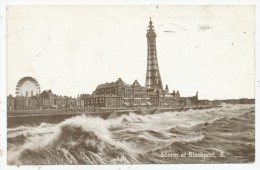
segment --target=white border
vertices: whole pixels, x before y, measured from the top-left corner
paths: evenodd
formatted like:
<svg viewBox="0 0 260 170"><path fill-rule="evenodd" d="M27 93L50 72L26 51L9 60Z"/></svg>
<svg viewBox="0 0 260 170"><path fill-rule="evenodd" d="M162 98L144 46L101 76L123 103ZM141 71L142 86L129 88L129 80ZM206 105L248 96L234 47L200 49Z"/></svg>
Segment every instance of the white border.
<svg viewBox="0 0 260 170"><path fill-rule="evenodd" d="M74 168L87 170L85 169L114 169L121 170L126 169L131 170L131 169L135 170L152 169L150 170L163 169L169 169L181 170L190 169L201 170L208 169L217 170L221 169L252 170L260 169L259 142L260 142L259 138L260 134L259 127L259 115L260 107L259 103L260 87L259 89L260 81L259 75L260 71L259 64L260 63L259 50L260 45L259 36L260 36L259 31L259 19L260 13L259 9L260 1L256 0L247 1L231 0L228 1L224 0L207 1L205 0L201 1L181 0L176 1L170 0L157 1L153 0L149 0L133 1L127 0L123 2L119 0L109 0L91 1L89 0L83 1L75 0L77 1L57 0L33 0L29 1L9 0L0 0L0 13L1 11L0 20L1 25L0 28L0 83L0 149L3 151L2 156L0 154L0 169L7 169L5 170L14 169L26 170L45 169L49 169L53 170L60 169L69 169ZM256 134L255 143L255 149L256 153L255 159L255 163L249 164L163 164L119 165L62 165L40 166L7 166L7 149L6 135L7 129L6 100L6 6L9 5L158 5L162 5L256 5L255 34L256 38L255 43L256 50L255 51L256 60L255 64L256 76L255 80L256 86L255 94L256 98L256 123L255 130Z"/></svg>

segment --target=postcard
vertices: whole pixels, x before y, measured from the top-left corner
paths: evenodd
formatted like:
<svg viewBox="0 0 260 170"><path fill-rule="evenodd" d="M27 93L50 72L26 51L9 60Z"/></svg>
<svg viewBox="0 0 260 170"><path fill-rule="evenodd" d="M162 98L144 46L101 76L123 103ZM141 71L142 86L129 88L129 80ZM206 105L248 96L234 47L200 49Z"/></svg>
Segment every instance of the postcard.
<svg viewBox="0 0 260 170"><path fill-rule="evenodd" d="M256 4L228 5L168 5L164 4L96 5L48 5L6 5L6 12L6 83L4 100L6 120L0 120L5 122L5 137L6 148L0 148L7 158L1 162L9 168L24 168L41 165L45 170L55 165L57 169L69 165L83 165L87 167L91 165L120 165L133 166L142 164L151 165L183 165L228 164L256 166L256 80Z"/></svg>

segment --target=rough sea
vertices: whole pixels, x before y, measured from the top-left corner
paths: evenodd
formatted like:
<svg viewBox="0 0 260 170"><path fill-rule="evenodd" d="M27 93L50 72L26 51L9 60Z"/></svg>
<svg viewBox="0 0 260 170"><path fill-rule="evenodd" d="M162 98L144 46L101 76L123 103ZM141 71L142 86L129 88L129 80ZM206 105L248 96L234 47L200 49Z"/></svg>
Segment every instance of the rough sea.
<svg viewBox="0 0 260 170"><path fill-rule="evenodd" d="M253 163L255 159L255 109L254 105L223 105L219 107L201 110L191 110L180 112L168 112L151 115L135 115L137 114L124 115L115 119L105 120L95 117L78 116L67 119L61 123L55 124L42 123L38 126L22 126L14 128L8 128L8 165L32 165L55 164L136 164L159 163L163 164L192 163Z"/></svg>

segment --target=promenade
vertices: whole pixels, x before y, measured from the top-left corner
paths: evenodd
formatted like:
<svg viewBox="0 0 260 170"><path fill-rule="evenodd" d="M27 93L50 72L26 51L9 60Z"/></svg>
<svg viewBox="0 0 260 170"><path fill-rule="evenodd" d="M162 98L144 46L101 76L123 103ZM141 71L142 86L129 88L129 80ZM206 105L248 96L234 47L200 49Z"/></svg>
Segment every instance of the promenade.
<svg viewBox="0 0 260 170"><path fill-rule="evenodd" d="M94 117L99 117L103 119L112 119L118 117L122 115L128 115L131 113L140 114L138 115L156 114L166 112L176 112L186 111L190 109L198 110L199 109L206 109L214 107L219 107L217 106L191 106L189 107L179 106L177 107L171 107L163 108L165 107L149 108L138 108L134 109L130 108L127 109L117 108L112 109L109 111L85 112L87 111L80 112L78 111L72 111L61 109L32 110L14 111L8 111L7 118L8 125L7 123L8 128L12 128L22 126L37 126L41 124L42 123L50 123L52 124L59 123L69 118L82 115Z"/></svg>

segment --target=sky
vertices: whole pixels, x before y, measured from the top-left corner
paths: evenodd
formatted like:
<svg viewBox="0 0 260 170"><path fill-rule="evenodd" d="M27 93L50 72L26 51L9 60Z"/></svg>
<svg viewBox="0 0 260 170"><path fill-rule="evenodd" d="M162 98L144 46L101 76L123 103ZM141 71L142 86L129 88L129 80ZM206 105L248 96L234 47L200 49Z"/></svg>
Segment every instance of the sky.
<svg viewBox="0 0 260 170"><path fill-rule="evenodd" d="M14 95L17 82L23 77L28 76L34 77L39 82L42 91L50 89L56 94L61 95L76 96L83 93L92 93L98 84L115 81L121 78L124 82L131 84L137 79L140 84L144 86L147 62L147 44L146 33L151 16L157 37L156 41L158 62L163 86L168 85L170 91L179 90L181 96L192 96L199 92L199 99L209 99L254 98L255 94L255 33L254 6L244 6L239 6L8 6L7 11L7 93Z"/></svg>

